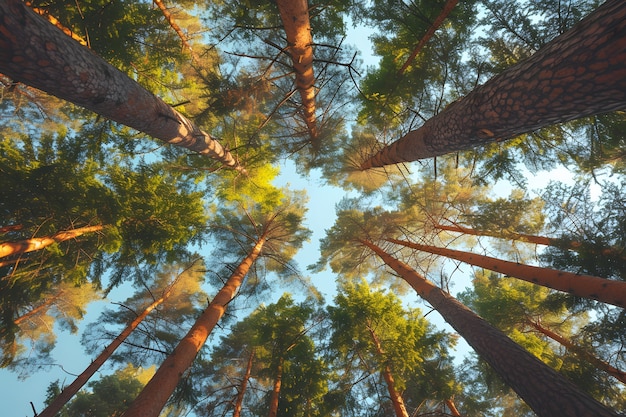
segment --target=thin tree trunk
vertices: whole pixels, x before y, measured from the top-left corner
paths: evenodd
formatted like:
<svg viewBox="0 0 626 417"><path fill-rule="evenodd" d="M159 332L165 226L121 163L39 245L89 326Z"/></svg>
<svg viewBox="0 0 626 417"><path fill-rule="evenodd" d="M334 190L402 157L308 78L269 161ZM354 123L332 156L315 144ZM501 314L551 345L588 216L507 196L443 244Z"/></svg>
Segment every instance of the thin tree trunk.
<svg viewBox="0 0 626 417"><path fill-rule="evenodd" d="M386 383L388 391L394 410L396 417L409 417L402 397L395 387L395 381L390 367L387 363L381 372ZM376 348L377 353L384 363L384 351L379 339L368 323L368 330Z"/></svg>
<svg viewBox="0 0 626 417"><path fill-rule="evenodd" d="M40 250L55 243L59 243L65 241L76 238L87 233L102 231L103 227L102 225L96 225L94 226L87 226L75 229L60 232L48 237L26 239L21 241L0 243L0 258Z"/></svg>
<svg viewBox="0 0 626 417"><path fill-rule="evenodd" d="M41 312L46 310L58 299L62 296L65 291L61 290L53 296L48 298L41 304L29 311L14 320L14 324L18 325L23 322ZM4 328L0 329L0 333L2 333L7 329Z"/></svg>
<svg viewBox="0 0 626 417"><path fill-rule="evenodd" d="M159 8L170 26L177 34L181 40L183 46L189 50L191 56L193 61L199 64L200 59L193 49L189 43L187 38L180 27L176 22L168 9L165 5L162 0L153 0L154 4Z"/></svg>
<svg viewBox="0 0 626 417"><path fill-rule="evenodd" d="M504 274L508 276L557 290L569 293L579 297L589 298L621 307L626 307L626 281L617 281L589 275L581 275L569 272L516 263L478 254L427 245L422 245L402 240L392 239L386 239L388 242L443 256Z"/></svg>
<svg viewBox="0 0 626 417"><path fill-rule="evenodd" d="M316 125L315 104L315 91L314 87L315 79L313 67L313 51L312 46L313 42L310 24L307 0L276 0L289 46L288 50L291 57L296 76L296 86L300 94L303 108L304 120L310 136L312 146L316 150L320 149L318 129Z"/></svg>
<svg viewBox="0 0 626 417"><path fill-rule="evenodd" d="M200 129L191 121L126 75L69 37L24 5L21 0L2 0L0 4L0 72L18 81L86 108L104 116L173 145L184 147L217 160L226 166L245 172L228 150Z"/></svg>
<svg viewBox="0 0 626 417"><path fill-rule="evenodd" d="M213 329L225 312L228 304L235 296L245 276L260 254L266 237L264 233L258 240L248 255L239 265L194 324L187 334L179 343L172 353L166 358L152 378L133 402L123 415L123 417L158 417L182 376L192 364L197 354L204 344Z"/></svg>
<svg viewBox="0 0 626 417"><path fill-rule="evenodd" d="M412 52L398 72L398 76L401 76L406 70L424 46L432 37L436 31L451 12L457 4L459 0L447 0L441 12L418 43Z"/></svg>
<svg viewBox="0 0 626 417"><path fill-rule="evenodd" d="M547 126L591 115L623 109L626 105L626 3L622 0L609 0L567 32L553 40L528 59L504 71L456 102L452 103L446 109L400 139L384 148L362 163L361 169L412 161L464 150L493 142L505 140Z"/></svg>
<svg viewBox="0 0 626 417"><path fill-rule="evenodd" d="M527 318L524 322L545 336L557 342L567 349L598 368L619 380L622 383L626 384L626 372L620 370L599 358L598 358L583 348L576 345L566 338L541 325L539 322Z"/></svg>
<svg viewBox="0 0 626 417"><path fill-rule="evenodd" d="M367 240L359 240L360 243L369 248L381 258L383 262L399 274L425 300L433 306L442 316L468 343L500 376L534 411L540 417L617 417L617 414L605 407L568 380L515 343L501 331L492 326L449 294L439 288L402 262L394 258L379 247Z"/></svg>
<svg viewBox="0 0 626 417"><path fill-rule="evenodd" d="M277 417L280 394L282 383L283 370L284 358L280 357L277 367L272 391L270 398L268 417Z"/></svg>
<svg viewBox="0 0 626 417"><path fill-rule="evenodd" d="M452 399L453 398L450 398L446 400L445 403L449 409L452 416L457 417L462 417L462 416L456 407Z"/></svg>
<svg viewBox="0 0 626 417"><path fill-rule="evenodd" d="M0 233L3 234L12 231L17 231L22 229L23 227L23 225L11 225L7 226L4 226L0 227Z"/></svg>
<svg viewBox="0 0 626 417"><path fill-rule="evenodd" d="M578 241L565 240L540 236L507 231L503 233L498 233L486 230L478 230L458 225L447 225L435 224L434 226L436 229L466 234L476 236L485 236L503 239L508 239L535 244L558 247L575 251L580 251L583 244ZM593 252L603 256L611 256L621 258L626 261L623 251L615 248L605 247L598 251Z"/></svg>
<svg viewBox="0 0 626 417"><path fill-rule="evenodd" d="M241 383L237 396L234 410L233 417L240 417L243 405L243 401L244 397L251 374L255 354L255 350L253 347L249 356L245 374Z"/></svg>
<svg viewBox="0 0 626 417"><path fill-rule="evenodd" d="M115 351L147 316L170 296L173 288L177 281L176 278L167 288L163 293L160 298L155 300L148 306L132 321L127 326L91 363L71 384L64 388L62 392L37 416L40 417L55 417L69 401L89 380Z"/></svg>

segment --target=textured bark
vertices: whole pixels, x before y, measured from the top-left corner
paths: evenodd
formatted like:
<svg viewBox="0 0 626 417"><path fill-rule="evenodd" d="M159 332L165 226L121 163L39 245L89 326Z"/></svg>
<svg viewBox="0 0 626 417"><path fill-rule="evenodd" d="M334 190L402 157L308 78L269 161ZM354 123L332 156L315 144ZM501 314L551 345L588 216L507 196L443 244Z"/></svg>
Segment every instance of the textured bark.
<svg viewBox="0 0 626 417"><path fill-rule="evenodd" d="M66 231L59 232L52 236L46 237L26 239L21 241L0 243L0 258L40 250L55 243L59 243L65 241L76 238L84 234L94 232L101 231L104 227L100 225L88 226Z"/></svg>
<svg viewBox="0 0 626 417"><path fill-rule="evenodd" d="M556 38L528 59L504 71L453 104L415 130L382 149L363 163L360 169L365 169L421 159L464 150L492 142L505 140L547 126L587 116L626 108L626 3L622 0L609 0L563 35Z"/></svg>
<svg viewBox="0 0 626 417"><path fill-rule="evenodd" d="M406 264L394 258L370 241L360 240L359 242L373 251L391 268L396 272L425 300L433 306L442 316L494 370L534 411L540 417L617 417L617 414L605 407L564 377L542 362L454 298L420 275Z"/></svg>
<svg viewBox="0 0 626 417"><path fill-rule="evenodd" d="M396 390L394 378L389 365L385 365L384 369L381 372L387 386L387 388L392 404L396 417L409 417L401 394ZM376 334L370 326L367 326L375 346L378 354L382 361L384 361L384 351L379 339Z"/></svg>
<svg viewBox="0 0 626 417"><path fill-rule="evenodd" d="M255 352L254 347L251 351L249 356L245 373L238 391L233 414L233 417L240 417L242 409L244 396L247 388L247 385L250 379Z"/></svg>
<svg viewBox="0 0 626 417"><path fill-rule="evenodd" d="M418 43L412 52L398 72L399 77L404 73L416 56L417 56L424 46L432 37L436 31L451 12L457 4L459 0L448 0L445 4L441 12Z"/></svg>
<svg viewBox="0 0 626 417"><path fill-rule="evenodd" d="M27 1L24 3L29 7L36 13L42 16L52 24L56 27L62 31L68 36L78 42L84 46L88 46L88 42L69 28L64 25L55 17L51 15L45 10L40 8L32 7L31 2Z"/></svg>
<svg viewBox="0 0 626 417"><path fill-rule="evenodd" d="M40 413L39 412L38 417L55 417L76 393L81 389L135 329L152 311L166 300L171 295L172 289L176 282L175 280L166 290L159 299L157 299L148 306L132 321L124 329L91 363L71 384L64 388L62 392Z"/></svg>
<svg viewBox="0 0 626 417"><path fill-rule="evenodd" d="M270 397L268 417L277 417L280 394L282 384L283 368L284 358L280 357L278 362L275 374L272 392Z"/></svg>
<svg viewBox="0 0 626 417"><path fill-rule="evenodd" d="M19 0L2 0L0 4L0 72L13 79L83 107L173 145L180 146L215 159L229 167L244 171L234 157L215 140L198 128L195 124L123 73L66 35L27 7Z"/></svg>
<svg viewBox="0 0 626 417"><path fill-rule="evenodd" d="M524 322L545 336L555 341L560 344L568 350L574 353L583 359L597 367L599 369L618 379L622 383L626 384L626 372L620 370L599 358L598 358L583 348L576 345L566 338L541 325L539 322L529 319Z"/></svg>
<svg viewBox="0 0 626 417"><path fill-rule="evenodd" d="M179 343L172 353L166 358L152 378L125 412L122 417L158 417L163 408L186 370L190 367L213 329L225 312L228 304L233 299L245 276L260 254L266 237L264 234L259 239L246 258L241 262L209 305L199 317L186 335Z"/></svg>
<svg viewBox="0 0 626 417"><path fill-rule="evenodd" d="M478 254L427 245L422 245L402 240L392 239L387 239L387 241L422 251L450 258L532 283L572 294L576 296L593 299L621 307L626 307L626 281L612 280L594 276L586 275L516 263Z"/></svg>
<svg viewBox="0 0 626 417"><path fill-rule="evenodd" d="M319 134L316 124L315 107L315 94L314 85L315 79L313 67L313 52L312 47L313 41L311 33L307 0L276 0L289 46L288 49L296 75L296 85L301 98L303 109L303 117L311 139L311 143L314 149L319 149Z"/></svg>

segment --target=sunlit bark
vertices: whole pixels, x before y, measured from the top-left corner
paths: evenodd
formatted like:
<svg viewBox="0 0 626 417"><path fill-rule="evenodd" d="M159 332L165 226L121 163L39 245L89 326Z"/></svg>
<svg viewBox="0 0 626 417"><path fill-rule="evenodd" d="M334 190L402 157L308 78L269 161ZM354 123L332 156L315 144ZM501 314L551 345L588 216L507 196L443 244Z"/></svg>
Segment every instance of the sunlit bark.
<svg viewBox="0 0 626 417"><path fill-rule="evenodd" d="M94 226L87 226L75 229L60 232L48 237L34 238L13 242L8 242L0 243L0 258L40 250L55 243L58 243L79 237L87 233L97 232L102 230L104 226L98 225Z"/></svg>

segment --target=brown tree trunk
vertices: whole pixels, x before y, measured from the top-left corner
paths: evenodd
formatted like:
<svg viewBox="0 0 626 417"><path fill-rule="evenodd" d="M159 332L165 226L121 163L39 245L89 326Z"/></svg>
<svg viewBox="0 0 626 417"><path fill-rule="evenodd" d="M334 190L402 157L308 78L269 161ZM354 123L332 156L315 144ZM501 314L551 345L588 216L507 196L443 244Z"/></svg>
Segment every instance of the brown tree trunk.
<svg viewBox="0 0 626 417"><path fill-rule="evenodd" d="M255 353L255 349L253 347L249 356L245 374L241 383L237 396L234 410L233 417L240 417L242 409L244 397L251 374L254 357Z"/></svg>
<svg viewBox="0 0 626 417"><path fill-rule="evenodd" d="M606 416L617 417L617 414L605 407L564 377L532 355L505 335L451 296L420 275L406 264L394 258L379 247L367 240L358 241L373 251L391 268L396 272L425 300L433 306L442 316L494 370L534 411L540 417L597 417Z"/></svg>
<svg viewBox="0 0 626 417"><path fill-rule="evenodd" d="M55 243L59 243L65 241L76 238L84 234L94 232L100 231L104 228L102 225L97 225L93 226L87 226L75 229L59 232L51 236L47 237L26 239L21 241L0 243L0 258L40 250Z"/></svg>
<svg viewBox="0 0 626 417"><path fill-rule="evenodd" d="M446 400L445 403L449 409L452 416L457 417L462 417L462 416L456 407L452 399L450 398Z"/></svg>
<svg viewBox="0 0 626 417"><path fill-rule="evenodd" d="M396 417L409 417L402 397L395 387L395 381L389 365L385 365L384 369L381 371L387 386L388 391L394 410ZM381 359L381 361L385 362L383 349L379 339L368 323L368 329L374 343L378 355Z"/></svg>
<svg viewBox="0 0 626 417"><path fill-rule="evenodd" d="M0 233L4 234L5 233L12 231L17 231L22 229L23 227L23 225L10 225L8 226L4 226L0 227Z"/></svg>
<svg viewBox="0 0 626 417"><path fill-rule="evenodd" d="M248 255L239 265L194 324L187 334L179 343L172 353L166 358L152 378L133 402L123 415L123 417L158 417L185 371L191 366L197 354L204 344L213 329L225 312L228 304L235 296L245 276L260 254L265 240L265 235L262 235L256 243Z"/></svg>
<svg viewBox="0 0 626 417"><path fill-rule="evenodd" d="M626 307L626 281L611 280L599 277L587 275L581 275L569 272L516 263L478 254L427 245L422 245L402 240L392 239L386 239L387 241L422 251L443 256L473 265L504 274L508 276L557 290L569 293L579 297L589 298L621 307Z"/></svg>
<svg viewBox="0 0 626 417"><path fill-rule="evenodd" d="M84 46L88 46L88 42L69 28L64 25L55 17L51 15L45 10L40 8L32 7L32 3L29 1L25 1L25 4L29 7L36 13L43 17L56 27L62 31L68 36L79 43Z"/></svg>
<svg viewBox="0 0 626 417"><path fill-rule="evenodd" d="M485 236L503 239L510 239L535 244L558 247L575 251L579 251L583 245L577 241L569 241L541 236L525 234L507 231L503 233L498 233L486 230L478 230L458 225L447 225L435 224L434 226L436 229L466 234L476 236ZM594 251L599 255L610 256L626 259L623 254L623 250L619 250L615 248L605 247L598 251Z"/></svg>
<svg viewBox="0 0 626 417"><path fill-rule="evenodd" d="M457 4L459 0L447 0L441 12L418 43L412 52L398 72L399 77L404 73L411 63L421 50L424 46L432 37L436 31L451 12Z"/></svg>
<svg viewBox="0 0 626 417"><path fill-rule="evenodd" d="M421 159L464 150L492 142L505 140L543 127L587 116L626 108L626 3L622 0L609 0L567 32L553 40L528 59L504 71L453 104L418 128L384 148L362 163L361 169L365 169Z"/></svg>
<svg viewBox="0 0 626 417"><path fill-rule="evenodd" d="M18 325L21 323L43 311L47 311L50 306L58 299L63 295L63 289L53 296L48 298L41 304L29 311L14 320L14 324ZM5 328L0 329L0 333L2 333L7 329Z"/></svg>
<svg viewBox="0 0 626 417"><path fill-rule="evenodd" d="M154 4L159 8L170 26L176 33L179 37L184 47L188 49L193 61L197 63L201 61L198 56L193 49L184 33L180 27L176 22L173 17L171 13L165 5L162 0L153 0Z"/></svg>
<svg viewBox="0 0 626 417"><path fill-rule="evenodd" d="M2 0L0 4L0 72L18 81L86 108L113 120L171 144L183 147L218 160L226 166L245 172L228 150L200 129L191 121L126 75L69 37L24 5L21 0Z"/></svg>
<svg viewBox="0 0 626 417"><path fill-rule="evenodd" d="M296 76L296 85L301 98L303 109L303 117L309 133L312 145L317 151L320 147L318 130L316 124L315 107L315 92L314 88L315 78L313 68L313 51L312 46L313 42L310 24L307 0L276 0L288 43L288 50L290 54Z"/></svg>
<svg viewBox="0 0 626 417"><path fill-rule="evenodd" d="M566 338L541 325L539 322L527 318L524 322L545 336L557 342L567 349L598 368L619 380L622 383L626 384L626 372L620 370L599 358L598 358L583 348L576 345Z"/></svg>
<svg viewBox="0 0 626 417"><path fill-rule="evenodd" d="M270 399L268 417L277 417L280 394L282 383L283 370L284 358L280 357L277 365L273 387Z"/></svg>
<svg viewBox="0 0 626 417"><path fill-rule="evenodd" d="M88 381L95 373L136 328L152 311L166 300L171 294L173 288L178 280L174 280L163 293L160 298L155 300L148 306L132 321L125 328L91 363L71 384L64 388L62 392L40 413L39 412L38 417L55 417L63 407Z"/></svg>

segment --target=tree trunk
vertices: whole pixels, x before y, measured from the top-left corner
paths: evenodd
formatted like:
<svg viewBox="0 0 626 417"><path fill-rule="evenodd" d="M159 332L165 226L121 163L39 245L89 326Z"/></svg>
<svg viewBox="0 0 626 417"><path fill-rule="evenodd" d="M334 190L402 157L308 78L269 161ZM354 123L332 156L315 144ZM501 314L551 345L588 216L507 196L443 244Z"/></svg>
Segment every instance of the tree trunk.
<svg viewBox="0 0 626 417"><path fill-rule="evenodd" d="M396 417L409 417L402 397L400 393L398 393L395 387L395 381L390 367L387 363L381 372L386 383L388 391ZM368 330L374 343L378 355L381 359L382 362L386 362L380 341L376 334L368 324Z"/></svg>
<svg viewBox="0 0 626 417"><path fill-rule="evenodd" d="M304 120L310 136L312 146L317 151L320 147L318 130L316 124L315 107L315 92L314 88L315 78L313 68L313 51L312 46L313 42L310 24L307 0L276 0L288 43L288 50L292 60L296 78L296 85L302 101Z"/></svg>
<svg viewBox="0 0 626 417"><path fill-rule="evenodd" d="M619 380L622 383L626 384L626 372L620 370L592 354L583 348L576 345L566 338L558 334L543 326L538 322L527 318L524 322L540 333L560 344L567 349L598 368Z"/></svg>
<svg viewBox="0 0 626 417"><path fill-rule="evenodd" d="M153 0L154 3L161 11L171 28L174 30L181 40L182 45L189 50L192 59L195 63L199 63L200 59L193 49L184 33L180 27L176 22L168 9L165 5L162 0Z"/></svg>
<svg viewBox="0 0 626 417"><path fill-rule="evenodd" d="M394 239L386 239L388 242L443 256L504 274L508 276L557 290L569 293L579 297L589 298L621 307L626 307L626 281L611 280L599 277L587 275L581 275L569 272L516 263L478 254L427 245L422 245L406 241Z"/></svg>
<svg viewBox="0 0 626 417"><path fill-rule="evenodd" d="M281 355L276 370L274 382L272 392L270 398L268 417L277 417L280 394L282 383L283 369L284 359Z"/></svg>
<svg viewBox="0 0 626 417"><path fill-rule="evenodd" d="M97 232L103 229L103 225L96 225L94 226L87 226L75 229L59 232L51 236L47 237L26 239L21 241L0 243L0 258L34 251L42 249L55 243L59 243L65 241L76 238L84 234L92 232Z"/></svg>
<svg viewBox="0 0 626 417"><path fill-rule="evenodd" d="M255 350L253 347L249 356L245 374L241 383L236 400L233 417L240 417L242 409L243 401L245 393L251 374L253 364L253 360L255 355Z"/></svg>
<svg viewBox="0 0 626 417"><path fill-rule="evenodd" d="M418 43L412 52L398 72L398 76L400 76L404 73L411 63L421 50L424 46L432 37L436 31L451 12L457 4L459 0L447 0L441 12Z"/></svg>
<svg viewBox="0 0 626 417"><path fill-rule="evenodd" d="M191 366L197 354L204 344L212 330L223 315L229 302L233 299L245 276L260 254L266 237L264 233L258 240L248 255L239 265L194 324L187 334L179 343L172 353L166 358L152 378L123 415L123 417L158 417L185 371Z"/></svg>
<svg viewBox="0 0 626 417"><path fill-rule="evenodd" d="M65 26L55 17L49 14L46 10L39 8L33 7L31 1L25 1L25 4L29 7L36 13L43 17L56 27L62 31L68 36L79 43L84 46L88 46L88 42L69 28Z"/></svg>
<svg viewBox="0 0 626 417"><path fill-rule="evenodd" d="M45 300L44 302L31 310L18 317L14 320L14 324L18 325L21 323L43 311L47 311L52 304L63 295L64 291L60 290L59 292ZM0 334L5 332L7 328L0 329Z"/></svg>
<svg viewBox="0 0 626 417"><path fill-rule="evenodd" d="M7 226L4 226L0 227L0 233L3 234L12 231L17 231L22 229L23 227L23 225L11 225Z"/></svg>
<svg viewBox="0 0 626 417"><path fill-rule="evenodd" d="M218 160L226 166L245 172L232 155L206 133L200 130L195 124L123 73L69 37L24 5L21 0L2 0L0 4L0 72L18 81L81 106L168 143L183 147Z"/></svg>
<svg viewBox="0 0 626 417"><path fill-rule="evenodd" d="M39 414L38 417L55 417L63 407L88 381L95 373L136 328L152 311L166 300L171 295L172 289L178 280L174 280L167 288L159 299L157 299L148 306L131 322L126 327L91 363L69 386L65 387L61 393Z"/></svg>
<svg viewBox="0 0 626 417"><path fill-rule="evenodd" d="M494 77L426 122L419 128L410 132L395 142L385 147L361 164L362 169L417 160L464 150L492 142L505 140L547 126L587 116L626 108L626 3L622 0L609 0L568 31L553 40L528 59Z"/></svg>
<svg viewBox="0 0 626 417"><path fill-rule="evenodd" d="M462 416L456 407L451 397L445 401L446 406L448 407L452 416L457 417L462 417Z"/></svg>
<svg viewBox="0 0 626 417"><path fill-rule="evenodd" d="M617 417L617 414L605 407L561 375L532 355L505 335L447 293L428 281L407 265L391 256L378 246L367 240L358 241L373 251L391 268L401 276L421 297L432 305L442 316L496 372L534 411L540 417L597 417L606 416Z"/></svg>
<svg viewBox="0 0 626 417"><path fill-rule="evenodd" d="M487 230L479 230L457 225L447 225L435 224L434 228L442 230L466 234L476 236L485 236L503 239L508 239L535 244L557 247L576 251L580 251L581 247L583 246L581 242L547 237L506 231L502 233L498 233ZM621 258L626 262L626 258L623 254L623 250L610 247L605 247L600 250L592 252L602 256L611 256Z"/></svg>

